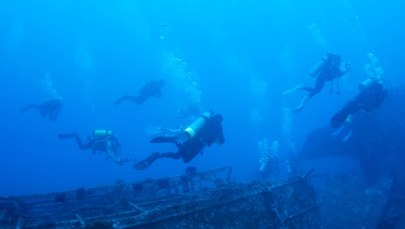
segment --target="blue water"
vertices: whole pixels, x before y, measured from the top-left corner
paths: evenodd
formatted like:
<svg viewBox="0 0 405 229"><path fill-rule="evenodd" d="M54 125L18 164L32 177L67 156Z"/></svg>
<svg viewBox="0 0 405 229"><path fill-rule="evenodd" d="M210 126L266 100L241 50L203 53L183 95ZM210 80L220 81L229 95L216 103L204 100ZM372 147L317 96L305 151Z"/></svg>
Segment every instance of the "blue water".
<svg viewBox="0 0 405 229"><path fill-rule="evenodd" d="M401 43L405 40L403 8L403 1L395 0L385 3L381 1L311 0L301 2L286 0L271 1L211 0L158 1L124 0L120 1L94 0L75 1L69 0L40 0L34 1L0 1L0 88L1 92L0 171L0 195L15 195L51 192L113 183L118 180L133 181L150 177L173 176L182 173L189 164L202 170L231 165L237 180L253 180L260 156L257 142L265 137L271 142L279 140L281 155L300 149L307 134L315 128L326 126L330 117L346 100L357 93L357 84L366 77L363 67L368 61L367 54L371 52L378 57L386 76L393 85L404 84L403 73L405 46ZM79 150L73 141L61 141L56 138L57 133L76 131L84 138L94 128L112 128L123 144L123 156L140 160L156 150L175 149L170 146L150 144L146 129L153 126L176 127L191 121L177 118L176 114L183 106L197 101L205 108L222 114L226 145L214 145L187 165L180 160L160 160L143 172L133 170L130 165L119 166L111 161L105 161L105 155ZM296 115L285 114L284 109L296 106L302 94L283 96L282 92L300 83L313 84L313 79L306 73L326 51L336 52L352 64L352 71L340 81L341 95L329 94L329 83L320 94L313 98L303 112ZM140 106L128 103L115 107L112 102L123 94L134 94L146 81L152 79L164 79L166 83L160 99L152 98ZM56 94L64 98L64 106L56 123L51 123L35 112L20 114L19 109L26 104L39 102Z"/></svg>

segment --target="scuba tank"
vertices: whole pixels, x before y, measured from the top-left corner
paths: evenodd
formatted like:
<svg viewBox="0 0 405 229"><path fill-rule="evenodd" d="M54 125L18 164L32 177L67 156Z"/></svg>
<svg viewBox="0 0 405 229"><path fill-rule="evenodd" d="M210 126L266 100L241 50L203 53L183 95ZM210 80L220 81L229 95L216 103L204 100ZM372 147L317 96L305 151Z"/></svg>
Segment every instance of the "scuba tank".
<svg viewBox="0 0 405 229"><path fill-rule="evenodd" d="M204 126L209 119L213 116L213 113L211 112L204 112L203 114L199 116L196 120L187 127L185 128L184 133L190 138L194 137Z"/></svg>
<svg viewBox="0 0 405 229"><path fill-rule="evenodd" d="M364 91L365 90L371 86L376 82L373 78L367 78L366 80L362 81L359 85L359 87L360 91Z"/></svg>
<svg viewBox="0 0 405 229"><path fill-rule="evenodd" d="M93 131L93 134L94 138L98 139L111 137L113 134L112 130L102 129L97 129Z"/></svg>
<svg viewBox="0 0 405 229"><path fill-rule="evenodd" d="M320 59L311 69L309 72L309 74L313 77L314 77L319 74L319 73L324 67L327 62L328 58L328 56L326 55Z"/></svg>

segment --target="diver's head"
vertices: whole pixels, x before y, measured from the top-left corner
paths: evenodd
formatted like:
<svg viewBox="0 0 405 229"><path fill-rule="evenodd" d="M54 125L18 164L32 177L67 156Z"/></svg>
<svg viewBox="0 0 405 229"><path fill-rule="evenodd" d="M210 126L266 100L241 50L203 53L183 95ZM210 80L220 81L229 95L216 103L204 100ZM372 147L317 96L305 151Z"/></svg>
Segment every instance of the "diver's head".
<svg viewBox="0 0 405 229"><path fill-rule="evenodd" d="M221 123L223 119L222 115L218 114L214 114L216 115L212 116L212 120L215 122Z"/></svg>
<svg viewBox="0 0 405 229"><path fill-rule="evenodd" d="M341 62L339 66L340 71L345 73L349 71L351 68L351 66L350 62Z"/></svg>

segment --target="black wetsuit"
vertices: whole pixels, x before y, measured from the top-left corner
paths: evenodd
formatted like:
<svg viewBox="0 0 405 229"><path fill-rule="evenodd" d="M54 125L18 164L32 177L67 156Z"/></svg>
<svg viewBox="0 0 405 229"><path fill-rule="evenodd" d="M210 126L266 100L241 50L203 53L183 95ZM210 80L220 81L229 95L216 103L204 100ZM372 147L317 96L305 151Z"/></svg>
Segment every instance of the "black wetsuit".
<svg viewBox="0 0 405 229"><path fill-rule="evenodd" d="M344 105L344 107L335 114L331 119L331 126L335 128L339 127L347 118L351 114L355 113L361 109L365 111L370 112L375 108L379 106L385 98L387 94L383 84L379 82L375 82L367 88L362 91L356 96Z"/></svg>
<svg viewBox="0 0 405 229"><path fill-rule="evenodd" d="M89 136L85 141L82 141L77 133L62 133L58 134L58 138L62 139L66 139L75 138L77 144L80 150L86 150L91 149L93 153L100 152L107 152L108 157L112 158L115 162L121 165L126 162L129 162L129 159L121 160L120 155L121 144L118 139L115 135L107 135L103 137L96 137L93 135Z"/></svg>
<svg viewBox="0 0 405 229"><path fill-rule="evenodd" d="M151 155L146 159L135 164L134 167L135 169L140 170L144 169L148 167L156 160L160 158L167 158L178 159L182 158L185 163L190 162L194 157L203 152L204 148L210 146L214 143L222 144L226 141L223 134L222 121L222 116L217 114L210 118L211 119L206 119L207 122L202 129L198 131L194 137L189 138L183 142L179 142L177 139L169 138L167 142L175 143L178 148L177 152L155 153Z"/></svg>
<svg viewBox="0 0 405 229"><path fill-rule="evenodd" d="M25 113L27 110L34 109L38 110L43 118L44 118L48 117L50 121L55 121L58 116L63 105L62 100L58 98L52 98L54 99L49 99L40 104L30 104L24 107L20 110L20 112Z"/></svg>
<svg viewBox="0 0 405 229"><path fill-rule="evenodd" d="M62 139L66 139L75 138L77 144L81 151L82 150L86 150L90 149L94 152L98 151L102 152L106 152L110 149L114 151L118 151L121 146L121 145L117 137L113 135L108 135L104 137L97 137L91 136L87 137L86 141L82 141L78 134L76 133L60 133L62 134L58 134L58 138Z"/></svg>
<svg viewBox="0 0 405 229"><path fill-rule="evenodd" d="M326 59L324 56L323 60L325 63L320 70L316 77L316 81L314 87L303 87L302 89L307 91L309 92L308 96L311 97L318 93L322 90L324 86L327 81L331 81L336 78L341 77L346 72L342 72L339 68L341 61L341 59L339 55L328 53Z"/></svg>
<svg viewBox="0 0 405 229"><path fill-rule="evenodd" d="M154 80L151 80L146 83L143 87L138 90L138 94L139 95L135 96L126 95L118 99L114 102L115 106L127 100L139 105L146 101L149 97L160 97L161 95L161 88L162 88L164 84L163 80L158 81Z"/></svg>

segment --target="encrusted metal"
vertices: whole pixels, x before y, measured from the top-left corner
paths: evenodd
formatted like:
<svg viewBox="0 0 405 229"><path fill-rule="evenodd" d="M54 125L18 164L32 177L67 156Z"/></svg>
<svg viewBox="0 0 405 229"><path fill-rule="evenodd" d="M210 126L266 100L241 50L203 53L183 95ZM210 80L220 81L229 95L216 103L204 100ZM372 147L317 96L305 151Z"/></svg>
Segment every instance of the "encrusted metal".
<svg viewBox="0 0 405 229"><path fill-rule="evenodd" d="M236 183L231 181L231 167L227 167L203 172L191 172L181 176L150 180L134 183L117 182L115 185L89 189L80 189L73 191L40 195L0 198L0 228L320 228L319 210L313 189L304 178L297 177L276 183L271 183L259 181L250 183Z"/></svg>

